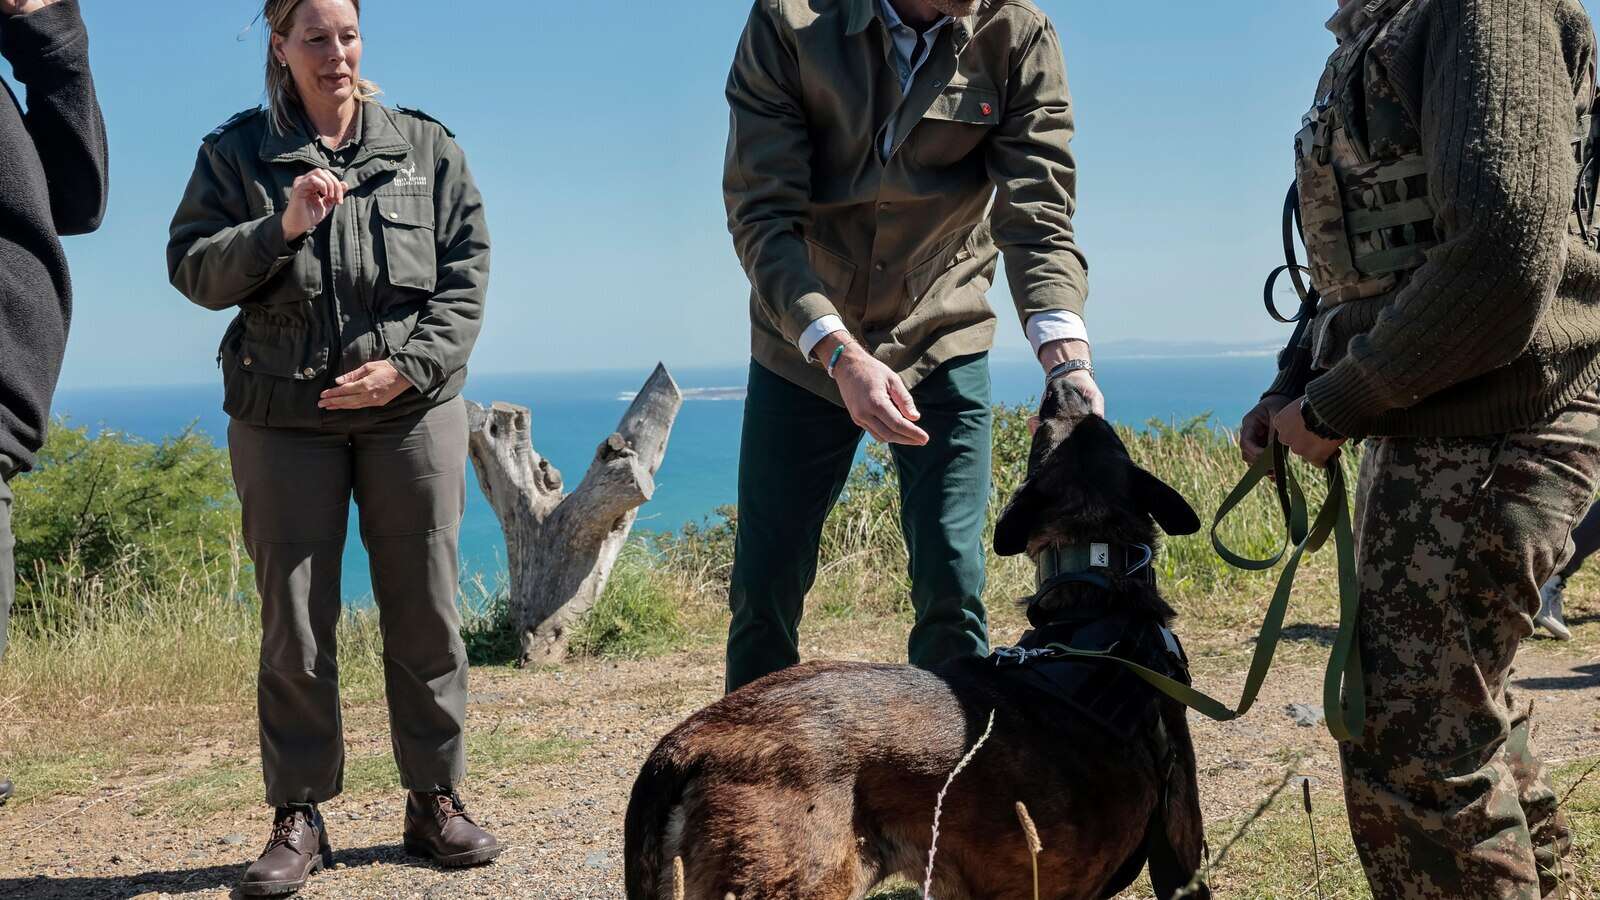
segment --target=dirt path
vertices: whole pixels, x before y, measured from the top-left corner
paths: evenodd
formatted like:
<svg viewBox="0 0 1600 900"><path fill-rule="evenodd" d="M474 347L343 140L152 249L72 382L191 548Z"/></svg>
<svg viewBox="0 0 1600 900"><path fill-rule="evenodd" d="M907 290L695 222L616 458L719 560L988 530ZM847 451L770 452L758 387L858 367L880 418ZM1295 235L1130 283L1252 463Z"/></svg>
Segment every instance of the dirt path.
<svg viewBox="0 0 1600 900"><path fill-rule="evenodd" d="M491 671L475 675L471 725L475 739L469 802L510 847L493 866L449 875L408 861L400 852L400 797L384 780L385 722L377 705L349 709L352 776L345 795L324 807L340 865L313 879L303 898L449 897L620 898L620 825L634 773L655 740L689 713L720 694L720 654L710 646L666 658L639 662L586 662L547 672ZM61 797L0 811L0 897L48 898L222 897L266 834L263 810L247 805L259 789L252 747L221 739L158 759L138 759L94 796ZM1298 727L1283 710L1287 703L1319 703L1321 673L1314 665L1317 647L1292 648L1268 684L1254 714L1228 726L1198 720L1196 733L1208 819L1221 820L1252 809L1297 754L1306 754L1298 769L1316 778L1318 804L1339 804L1333 743L1321 727ZM1600 658L1538 642L1524 653L1517 678L1540 698L1540 747L1552 761L1600 754ZM855 622L813 627L806 651L812 657L895 659L901 639L897 624ZM1237 689L1240 654L1231 653L1197 664L1199 680L1226 693Z"/></svg>

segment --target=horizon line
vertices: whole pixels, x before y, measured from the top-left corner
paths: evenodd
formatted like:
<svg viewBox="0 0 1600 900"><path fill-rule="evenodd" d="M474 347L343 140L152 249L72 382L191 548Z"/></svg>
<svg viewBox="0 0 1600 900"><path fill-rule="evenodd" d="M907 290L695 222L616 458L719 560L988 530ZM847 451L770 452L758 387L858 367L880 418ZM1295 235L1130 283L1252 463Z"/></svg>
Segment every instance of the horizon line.
<svg viewBox="0 0 1600 900"><path fill-rule="evenodd" d="M1280 348L1267 342L1210 342L1133 338L1108 341L1099 345L1094 355L1099 359L1128 361L1153 360L1259 358L1276 354ZM473 372L468 378L514 378L536 376L575 376L632 375L639 371L649 371L663 361L659 361L631 366L602 366L590 368L570 368L496 369ZM220 377L203 380L130 384L124 383L68 383L58 387L57 394L87 391L124 392L174 390L223 387ZM725 361L700 361L690 366L668 368L675 372L705 372L743 368L749 364L749 357ZM1027 348L1008 348L991 351L991 361L1010 364L1031 362ZM1159 352L1163 346L1169 346L1172 352ZM1130 352L1118 352L1119 346Z"/></svg>

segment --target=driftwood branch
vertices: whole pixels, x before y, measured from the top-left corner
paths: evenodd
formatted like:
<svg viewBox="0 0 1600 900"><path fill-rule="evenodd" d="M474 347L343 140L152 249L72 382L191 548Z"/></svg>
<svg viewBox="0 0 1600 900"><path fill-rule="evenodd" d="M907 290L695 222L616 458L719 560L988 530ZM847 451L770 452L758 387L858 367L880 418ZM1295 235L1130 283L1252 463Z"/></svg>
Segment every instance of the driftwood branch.
<svg viewBox="0 0 1600 900"><path fill-rule="evenodd" d="M682 405L682 393L663 365L656 368L624 415L616 431L601 443L589 468L575 491L564 493L562 475L533 448L530 410L498 401L487 408L469 402L469 449L479 484L499 518L507 541L512 615L521 635L523 665L557 662L564 657L572 625L593 606L603 592L613 566L630 533L640 507L651 498L673 424Z"/></svg>

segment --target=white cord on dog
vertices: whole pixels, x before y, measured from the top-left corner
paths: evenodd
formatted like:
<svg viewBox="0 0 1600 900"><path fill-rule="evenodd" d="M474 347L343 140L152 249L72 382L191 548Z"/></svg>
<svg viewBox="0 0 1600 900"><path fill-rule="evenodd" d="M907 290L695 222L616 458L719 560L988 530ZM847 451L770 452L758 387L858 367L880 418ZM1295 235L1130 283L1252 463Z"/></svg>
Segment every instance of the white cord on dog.
<svg viewBox="0 0 1600 900"><path fill-rule="evenodd" d="M955 779L971 761L988 740L992 732L996 712L991 711L986 729L974 745L951 772L944 786L937 795L934 815L929 858L922 895L924 900L934 900L930 894L939 834L939 825L942 812L942 805L947 792Z"/></svg>

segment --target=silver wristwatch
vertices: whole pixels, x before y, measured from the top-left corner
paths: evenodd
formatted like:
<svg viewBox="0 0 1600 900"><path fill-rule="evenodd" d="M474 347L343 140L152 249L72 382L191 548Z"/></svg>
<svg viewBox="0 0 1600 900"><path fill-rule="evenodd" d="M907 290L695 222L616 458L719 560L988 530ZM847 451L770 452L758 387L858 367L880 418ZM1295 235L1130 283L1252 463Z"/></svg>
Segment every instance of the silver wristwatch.
<svg viewBox="0 0 1600 900"><path fill-rule="evenodd" d="M1075 371L1083 371L1092 375L1094 371L1092 361L1084 359L1069 359L1057 365L1050 370L1046 378L1047 383Z"/></svg>

